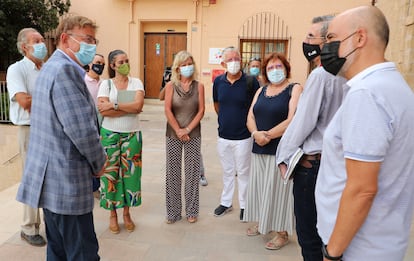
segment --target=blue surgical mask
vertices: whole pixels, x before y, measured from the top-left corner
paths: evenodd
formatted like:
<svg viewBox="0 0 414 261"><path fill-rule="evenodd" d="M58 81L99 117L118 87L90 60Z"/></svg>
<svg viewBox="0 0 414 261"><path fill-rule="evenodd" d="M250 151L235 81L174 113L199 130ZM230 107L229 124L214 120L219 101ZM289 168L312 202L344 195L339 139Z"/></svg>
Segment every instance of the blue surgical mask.
<svg viewBox="0 0 414 261"><path fill-rule="evenodd" d="M272 84L278 84L282 82L286 79L286 77L285 73L283 69L274 69L272 70L267 72L267 76L269 80Z"/></svg>
<svg viewBox="0 0 414 261"><path fill-rule="evenodd" d="M194 72L194 65L186 65L188 66L184 66L180 67L180 74L184 77L188 78L192 76Z"/></svg>
<svg viewBox="0 0 414 261"><path fill-rule="evenodd" d="M95 56L96 52L96 44L88 44L84 42L80 42L71 36L72 39L78 43L79 43L80 47L79 51L75 53L74 54L77 59L82 66L89 64L92 62Z"/></svg>
<svg viewBox="0 0 414 261"><path fill-rule="evenodd" d="M250 75L254 76L258 76L260 72L260 69L257 67L251 67L249 70Z"/></svg>
<svg viewBox="0 0 414 261"><path fill-rule="evenodd" d="M47 48L44 42L40 43L34 44L32 46L34 50L33 49L32 56L35 57L37 59L42 60L46 57L47 53Z"/></svg>

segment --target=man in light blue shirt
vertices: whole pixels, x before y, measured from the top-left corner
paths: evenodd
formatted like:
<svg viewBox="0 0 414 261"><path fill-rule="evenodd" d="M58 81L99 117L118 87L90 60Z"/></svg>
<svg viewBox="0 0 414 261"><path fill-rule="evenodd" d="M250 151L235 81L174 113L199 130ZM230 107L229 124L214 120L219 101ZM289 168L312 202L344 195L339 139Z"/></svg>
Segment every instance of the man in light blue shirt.
<svg viewBox="0 0 414 261"><path fill-rule="evenodd" d="M335 18L330 24L327 36L327 42L321 52L322 65L327 71L344 76L348 80L347 84L350 88L344 101L325 132L323 147L323 155L315 192L318 219L317 226L324 245L322 249L325 259L335 260L394 261L403 260L409 239L414 206L414 163L412 152L414 145L414 93L397 70L395 64L386 61L384 54L389 38L389 27L385 17L377 7L363 6L346 11Z"/></svg>
<svg viewBox="0 0 414 261"><path fill-rule="evenodd" d="M19 33L17 39L17 46L18 50L24 57L19 61L9 66L6 77L7 85L10 101L10 118L12 123L19 126L18 133L19 147L19 151L22 161L22 169L24 169L26 158L26 152L28 147L30 126L30 114L32 94L35 83L47 51L44 38L39 32L32 28L24 28ZM40 217L38 208L33 208L26 204L23 204L23 221L21 234L21 238L25 240L30 244L36 246L44 246L46 242L40 234L39 236Z"/></svg>

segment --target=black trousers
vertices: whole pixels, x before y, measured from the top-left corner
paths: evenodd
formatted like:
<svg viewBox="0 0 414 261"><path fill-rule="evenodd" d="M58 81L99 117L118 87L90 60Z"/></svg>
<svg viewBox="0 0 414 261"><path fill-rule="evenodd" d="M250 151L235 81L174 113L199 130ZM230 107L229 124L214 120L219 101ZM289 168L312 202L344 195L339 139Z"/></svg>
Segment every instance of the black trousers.
<svg viewBox="0 0 414 261"><path fill-rule="evenodd" d="M98 253L99 247L94 228L92 212L82 215L64 215L53 213L47 209L43 209L46 229L47 241L47 261L95 261L100 260Z"/></svg>
<svg viewBox="0 0 414 261"><path fill-rule="evenodd" d="M322 261L323 257L321 249L322 241L318 234L316 226L317 221L317 217L314 192L315 190L316 181L320 163L320 160L310 160L312 167L308 168L299 165L296 167L293 180L294 210L296 221L296 230L299 244L301 248L303 259L306 261Z"/></svg>

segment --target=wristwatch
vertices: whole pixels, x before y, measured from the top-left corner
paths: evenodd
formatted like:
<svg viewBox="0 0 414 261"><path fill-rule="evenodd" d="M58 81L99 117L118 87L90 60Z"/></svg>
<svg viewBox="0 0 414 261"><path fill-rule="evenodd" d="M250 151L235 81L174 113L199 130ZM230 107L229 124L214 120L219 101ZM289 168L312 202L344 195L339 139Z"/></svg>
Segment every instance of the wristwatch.
<svg viewBox="0 0 414 261"><path fill-rule="evenodd" d="M329 259L327 260L341 261L343 256L344 255L336 256L330 256L327 250L327 245L323 245L322 247L322 251L324 258Z"/></svg>
<svg viewBox="0 0 414 261"><path fill-rule="evenodd" d="M119 107L117 102L115 102L114 105L114 110L117 111Z"/></svg>

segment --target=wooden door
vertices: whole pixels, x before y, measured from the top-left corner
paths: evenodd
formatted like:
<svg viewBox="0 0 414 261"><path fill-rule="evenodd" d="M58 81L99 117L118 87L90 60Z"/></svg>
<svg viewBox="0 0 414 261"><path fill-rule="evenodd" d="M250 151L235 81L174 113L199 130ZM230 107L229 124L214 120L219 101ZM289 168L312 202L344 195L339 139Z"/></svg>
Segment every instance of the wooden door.
<svg viewBox="0 0 414 261"><path fill-rule="evenodd" d="M145 33L144 74L144 82L146 95L145 98L157 98L161 87L163 73L165 68L172 65L175 54L182 50L186 50L187 46L187 35L184 33Z"/></svg>

